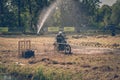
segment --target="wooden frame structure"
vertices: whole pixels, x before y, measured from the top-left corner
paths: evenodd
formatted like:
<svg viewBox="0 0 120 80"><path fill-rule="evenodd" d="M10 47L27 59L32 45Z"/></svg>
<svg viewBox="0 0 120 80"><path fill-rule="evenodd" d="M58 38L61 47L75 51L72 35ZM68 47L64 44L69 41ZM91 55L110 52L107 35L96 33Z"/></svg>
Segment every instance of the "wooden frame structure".
<svg viewBox="0 0 120 80"><path fill-rule="evenodd" d="M22 52L27 50L31 50L31 41L29 40L20 40L22 41L18 41L18 56L22 56Z"/></svg>

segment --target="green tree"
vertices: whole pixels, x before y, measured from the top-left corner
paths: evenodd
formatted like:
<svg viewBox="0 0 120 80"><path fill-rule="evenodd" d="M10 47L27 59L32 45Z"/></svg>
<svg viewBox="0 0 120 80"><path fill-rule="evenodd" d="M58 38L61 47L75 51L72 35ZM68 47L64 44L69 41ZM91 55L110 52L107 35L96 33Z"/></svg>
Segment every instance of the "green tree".
<svg viewBox="0 0 120 80"><path fill-rule="evenodd" d="M0 27L9 27L10 32L11 31L11 27L15 27L16 25L16 21L15 23L16 19L16 16L12 10L13 7L9 5L11 5L11 0L0 0Z"/></svg>
<svg viewBox="0 0 120 80"><path fill-rule="evenodd" d="M86 18L88 22L88 24L87 22L88 26L95 26L95 25L97 21L98 16L98 12L100 0L79 0L80 4L81 12L82 10L83 14L86 14L83 16L88 16Z"/></svg>
<svg viewBox="0 0 120 80"><path fill-rule="evenodd" d="M112 24L115 24L116 26L120 26L120 9L119 4L120 6L120 1L118 0L112 7L112 15L111 16Z"/></svg>
<svg viewBox="0 0 120 80"><path fill-rule="evenodd" d="M87 15L94 16L96 12L97 8L98 9L100 1L98 0L79 0L82 2L82 6L84 13L85 11Z"/></svg>
<svg viewBox="0 0 120 80"><path fill-rule="evenodd" d="M44 7L48 6L50 6L48 5L52 3L50 2L54 0L0 0L0 26L5 26L9 27L10 31L14 31L12 30L26 32L26 30L32 31L34 29L32 28L34 24L35 26L37 23L38 18L41 12ZM17 29L19 30L16 30Z"/></svg>
<svg viewBox="0 0 120 80"><path fill-rule="evenodd" d="M99 21L103 22L103 26L109 25L111 22L110 18L112 13L112 11L111 7L107 5L103 5L99 10L99 19L98 17Z"/></svg>

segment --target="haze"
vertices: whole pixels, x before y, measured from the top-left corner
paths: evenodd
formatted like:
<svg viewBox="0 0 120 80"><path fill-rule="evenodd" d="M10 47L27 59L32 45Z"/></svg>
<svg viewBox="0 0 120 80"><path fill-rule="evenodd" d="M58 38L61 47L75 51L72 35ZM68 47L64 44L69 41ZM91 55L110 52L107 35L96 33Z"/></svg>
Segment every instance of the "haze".
<svg viewBox="0 0 120 80"><path fill-rule="evenodd" d="M103 3L99 5L101 5L106 4L111 6L117 1L115 0L99 0Z"/></svg>

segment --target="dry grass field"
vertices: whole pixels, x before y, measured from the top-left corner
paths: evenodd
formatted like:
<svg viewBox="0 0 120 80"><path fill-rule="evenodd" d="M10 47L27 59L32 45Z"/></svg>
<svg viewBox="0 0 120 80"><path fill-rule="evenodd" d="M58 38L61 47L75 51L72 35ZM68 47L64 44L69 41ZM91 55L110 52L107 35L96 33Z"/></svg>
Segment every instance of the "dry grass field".
<svg viewBox="0 0 120 80"><path fill-rule="evenodd" d="M23 73L34 74L36 69L37 69L41 66L44 68L45 72L46 73L50 71L61 72L66 72L66 74L70 75L71 79L72 80L120 80L120 36L113 37L109 36L91 36L76 38L69 36L68 39L68 41L72 48L72 55L66 55L62 52L56 52L53 47L54 37L0 37L0 65L5 67L4 68L3 72L5 70L9 72L15 71L20 73L25 72ZM31 42L31 49L35 51L35 58L26 59L18 57L18 41L20 41L21 40L30 40ZM23 71L23 68L25 68L25 71ZM30 68L32 70L26 70Z"/></svg>

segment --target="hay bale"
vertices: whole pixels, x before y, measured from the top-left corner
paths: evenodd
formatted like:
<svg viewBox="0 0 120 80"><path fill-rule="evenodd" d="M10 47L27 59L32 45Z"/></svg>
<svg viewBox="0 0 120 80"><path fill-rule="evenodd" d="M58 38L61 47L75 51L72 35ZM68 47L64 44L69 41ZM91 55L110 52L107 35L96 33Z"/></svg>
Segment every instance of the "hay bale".
<svg viewBox="0 0 120 80"><path fill-rule="evenodd" d="M30 50L24 50L26 51L22 51L22 57L24 58L28 58L35 57L34 51Z"/></svg>

